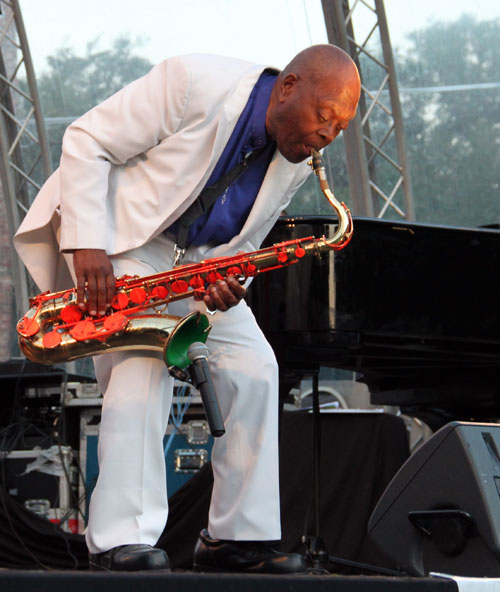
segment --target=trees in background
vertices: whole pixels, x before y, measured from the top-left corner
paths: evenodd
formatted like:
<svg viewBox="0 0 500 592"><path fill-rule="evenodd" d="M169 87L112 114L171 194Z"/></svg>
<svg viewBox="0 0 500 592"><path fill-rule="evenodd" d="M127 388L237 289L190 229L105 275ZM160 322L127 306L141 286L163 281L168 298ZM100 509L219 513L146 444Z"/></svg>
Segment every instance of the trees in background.
<svg viewBox="0 0 500 592"><path fill-rule="evenodd" d="M38 88L44 111L45 117L79 116L130 82L146 73L153 66L150 61L133 53L140 44L140 40L132 40L126 36L115 39L112 43L111 48L104 50L99 49L99 38L95 39L87 44L86 56L77 56L72 48L61 48L55 55L47 57L48 69L38 78Z"/></svg>
<svg viewBox="0 0 500 592"><path fill-rule="evenodd" d="M410 46L397 60L408 152L417 217L418 221L473 226L495 223L500 224L500 44L500 20L479 22L471 16L463 16L459 20L449 23L438 22L409 35ZM419 89L430 86L462 86L464 89L447 89L440 92L405 92L404 89ZM497 82L498 87L488 88L480 86Z"/></svg>

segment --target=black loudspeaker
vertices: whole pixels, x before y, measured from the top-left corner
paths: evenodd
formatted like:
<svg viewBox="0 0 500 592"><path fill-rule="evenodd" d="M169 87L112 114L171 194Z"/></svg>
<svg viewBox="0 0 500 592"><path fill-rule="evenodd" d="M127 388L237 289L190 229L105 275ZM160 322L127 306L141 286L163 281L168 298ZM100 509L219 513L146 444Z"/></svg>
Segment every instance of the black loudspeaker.
<svg viewBox="0 0 500 592"><path fill-rule="evenodd" d="M406 461L385 490L371 516L368 526L369 534L381 549L403 570L412 575L421 576L436 572L467 576L500 577L500 425L453 422L440 429Z"/></svg>

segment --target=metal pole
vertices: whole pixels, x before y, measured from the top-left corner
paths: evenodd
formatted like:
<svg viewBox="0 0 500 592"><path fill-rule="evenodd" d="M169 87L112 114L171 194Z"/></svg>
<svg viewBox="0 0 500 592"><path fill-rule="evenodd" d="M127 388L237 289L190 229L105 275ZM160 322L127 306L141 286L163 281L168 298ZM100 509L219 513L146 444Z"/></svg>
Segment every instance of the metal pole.
<svg viewBox="0 0 500 592"><path fill-rule="evenodd" d="M13 6L15 22L24 60L28 85L32 102L34 107L34 114L37 130L38 140L40 147L44 173L46 178L50 176L53 170L51 159L50 150L43 118L41 105L37 87L35 74L27 37L20 7L18 0L13 0Z"/></svg>
<svg viewBox="0 0 500 592"><path fill-rule="evenodd" d="M396 145L399 163L400 163L405 204L406 219L411 220L415 220L414 204L411 183L410 171L407 158L403 119L394 61L387 20L383 0L375 0L375 4L377 12L384 61L388 68L389 74L389 78L388 82L390 98L392 109L392 116L394 120Z"/></svg>
<svg viewBox="0 0 500 592"><path fill-rule="evenodd" d="M398 216L408 219L415 219L408 160L406 153L402 113L393 58L383 0L354 0L350 3L346 0L322 0L322 4L329 41L344 49L356 63L362 78L362 91L357 114L344 135L349 182L353 203L353 210L356 214L383 217L390 206ZM368 34L363 36L364 40L355 39L353 25L358 10L362 8L372 11L375 22ZM361 58L372 61L362 63L381 75L370 83L375 85L374 93L369 90L360 65ZM378 52L369 50L375 31L378 35L383 57ZM389 90L390 108L385 105L382 99L384 90ZM383 147L394 132L394 144L388 144L389 151ZM370 130L370 118L378 133L372 137ZM384 173L387 168L391 174Z"/></svg>
<svg viewBox="0 0 500 592"><path fill-rule="evenodd" d="M373 201L371 196L370 179L364 142L360 111L356 115L345 132L343 132L351 201L353 214L374 217ZM346 32L344 11L341 0L322 0L322 5L329 42L336 45L355 58L355 50L349 44Z"/></svg>

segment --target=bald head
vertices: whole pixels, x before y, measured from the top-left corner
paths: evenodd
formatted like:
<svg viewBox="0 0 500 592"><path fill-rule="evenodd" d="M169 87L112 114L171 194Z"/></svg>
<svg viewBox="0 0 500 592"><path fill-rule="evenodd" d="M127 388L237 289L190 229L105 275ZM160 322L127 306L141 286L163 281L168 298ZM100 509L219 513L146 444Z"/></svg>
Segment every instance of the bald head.
<svg viewBox="0 0 500 592"><path fill-rule="evenodd" d="M330 44L320 44L306 48L296 55L282 71L282 75L293 73L312 77L319 80L326 75L332 70L350 70L357 71L355 64L348 54L338 47Z"/></svg>
<svg viewBox="0 0 500 592"><path fill-rule="evenodd" d="M358 71L354 62L348 54L338 47L330 44L320 44L306 48L295 56L279 75L283 78L292 73L306 81L310 85L318 86L327 83L331 83L331 90L338 96L354 93L354 96L345 97L358 101L360 88Z"/></svg>
<svg viewBox="0 0 500 592"><path fill-rule="evenodd" d="M340 48L326 43L309 47L297 54L280 74L274 87L269 106L266 121L268 132L277 142L279 151L291 162L300 162L310 155L311 148L320 149L327 145L348 125L350 120L354 117L360 94L360 81L357 69L352 59Z"/></svg>

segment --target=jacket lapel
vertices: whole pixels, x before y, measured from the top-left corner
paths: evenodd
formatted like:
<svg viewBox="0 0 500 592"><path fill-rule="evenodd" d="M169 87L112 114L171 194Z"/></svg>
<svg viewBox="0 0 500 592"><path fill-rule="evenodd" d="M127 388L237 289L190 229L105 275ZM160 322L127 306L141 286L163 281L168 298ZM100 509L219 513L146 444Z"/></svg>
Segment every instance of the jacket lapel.
<svg viewBox="0 0 500 592"><path fill-rule="evenodd" d="M300 185L310 173L306 163L295 164L288 162L277 150L270 164L262 185L252 208L243 227L238 235L232 239L231 244L233 241L238 243L247 241L261 243L255 238L261 236L263 227L269 229L289 202L296 186Z"/></svg>

